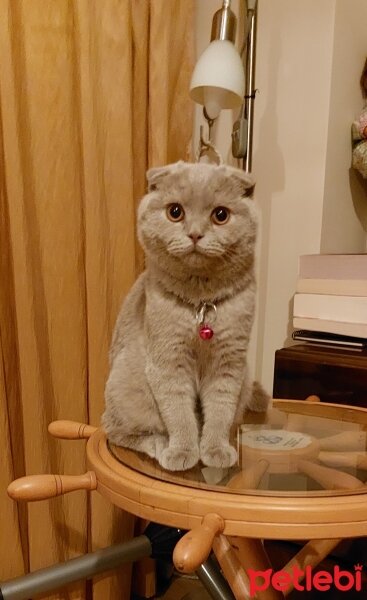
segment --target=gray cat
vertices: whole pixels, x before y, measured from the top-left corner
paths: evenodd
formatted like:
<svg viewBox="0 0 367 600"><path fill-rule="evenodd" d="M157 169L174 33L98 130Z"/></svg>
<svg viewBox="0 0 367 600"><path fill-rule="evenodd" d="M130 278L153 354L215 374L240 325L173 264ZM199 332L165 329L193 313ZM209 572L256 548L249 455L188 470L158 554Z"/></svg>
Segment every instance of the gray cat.
<svg viewBox="0 0 367 600"><path fill-rule="evenodd" d="M230 429L242 419L245 407L258 411L266 409L268 397L258 384L253 385L249 377L246 358L255 305L254 250L257 225L256 209L250 196L254 185L249 175L240 170L225 166L179 163L148 171L148 193L141 201L138 212L138 236L146 254L146 271L139 277L125 300L115 328L110 355L111 369L106 388L106 407L103 417L103 426L111 443L141 451L157 459L164 468L170 470L184 470L193 467L200 460L207 466L228 467L237 461L237 452L229 443Z"/></svg>

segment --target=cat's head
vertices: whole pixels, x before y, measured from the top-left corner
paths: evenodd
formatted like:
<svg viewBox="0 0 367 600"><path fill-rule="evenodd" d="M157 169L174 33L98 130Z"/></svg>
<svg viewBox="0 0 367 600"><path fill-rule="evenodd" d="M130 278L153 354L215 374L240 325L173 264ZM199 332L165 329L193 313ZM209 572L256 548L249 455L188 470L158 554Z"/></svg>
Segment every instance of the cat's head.
<svg viewBox="0 0 367 600"><path fill-rule="evenodd" d="M251 176L241 170L226 166L199 163L193 164L181 162L148 171L148 193L141 201L138 212L138 234L147 256L166 266L177 264L191 272L202 273L212 269L215 264L224 263L228 265L253 254L257 225L257 213L251 196L254 186Z"/></svg>

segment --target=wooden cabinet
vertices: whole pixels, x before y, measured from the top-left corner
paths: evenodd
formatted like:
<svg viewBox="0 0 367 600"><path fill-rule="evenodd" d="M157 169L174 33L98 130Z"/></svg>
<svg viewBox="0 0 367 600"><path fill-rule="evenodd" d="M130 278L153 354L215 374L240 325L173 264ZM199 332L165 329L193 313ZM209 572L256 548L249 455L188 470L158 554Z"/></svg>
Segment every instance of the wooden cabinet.
<svg viewBox="0 0 367 600"><path fill-rule="evenodd" d="M304 399L310 395L315 394L323 401L340 404L349 404L367 408L367 350L356 350L350 349L318 346L309 344L298 344L276 351L275 356L273 398L285 398Z"/></svg>

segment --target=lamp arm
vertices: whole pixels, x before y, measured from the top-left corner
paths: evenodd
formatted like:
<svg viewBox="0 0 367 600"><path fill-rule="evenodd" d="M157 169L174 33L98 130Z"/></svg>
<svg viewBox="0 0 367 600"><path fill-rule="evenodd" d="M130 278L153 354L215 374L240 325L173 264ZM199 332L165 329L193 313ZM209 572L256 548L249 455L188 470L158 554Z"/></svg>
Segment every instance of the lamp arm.
<svg viewBox="0 0 367 600"><path fill-rule="evenodd" d="M254 87L255 77L255 59L256 37L257 9L257 0L245 0L245 8L247 8L247 14L246 27L243 45L240 53L243 60L246 75L245 80L245 90L244 99L239 116L234 124L232 132L232 153L234 157L241 158L244 171L251 172L252 168L253 123L254 111L254 101L256 91Z"/></svg>
<svg viewBox="0 0 367 600"><path fill-rule="evenodd" d="M257 7L257 0L247 0L247 10L250 11L255 11Z"/></svg>
<svg viewBox="0 0 367 600"><path fill-rule="evenodd" d="M256 12L257 8L257 0L245 0L245 12L247 16L246 22L246 26L244 35L243 42L240 52L240 56L242 57L246 49L249 37L251 32L252 22L252 15Z"/></svg>
<svg viewBox="0 0 367 600"><path fill-rule="evenodd" d="M251 172L252 168L253 125L254 119L255 82L256 47L256 32L257 18L256 1L252 1L251 3L255 8L249 8L248 15L250 30L248 36L248 41L246 57L246 79L244 108L248 123L247 134L247 151L243 161L243 167L246 172ZM248 6L251 4L248 1Z"/></svg>

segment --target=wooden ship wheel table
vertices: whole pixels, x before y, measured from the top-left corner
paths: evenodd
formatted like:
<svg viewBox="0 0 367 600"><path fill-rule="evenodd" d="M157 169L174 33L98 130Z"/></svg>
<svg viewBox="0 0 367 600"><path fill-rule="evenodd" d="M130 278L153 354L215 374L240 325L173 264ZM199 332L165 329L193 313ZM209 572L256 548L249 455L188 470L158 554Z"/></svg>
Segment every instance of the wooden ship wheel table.
<svg viewBox="0 0 367 600"><path fill-rule="evenodd" d="M200 578L214 598L244 600L253 597L263 600L281 600L294 588L296 571L299 585L306 570L314 568L331 552L341 539L367 536L367 410L355 407L320 403L314 396L305 401L275 400L267 413L248 413L236 435L239 458L238 464L229 469L210 468L200 465L189 471L177 473L164 471L156 462L143 455L109 444L103 431L90 426L60 421L51 424L49 430L56 437L72 439L89 438L86 447L88 472L80 476L44 475L22 478L12 483L7 491L16 500L40 500L78 489L94 489L122 509L144 519L185 532L174 547L173 562L180 573L200 572L209 559L219 567L210 584L202 570ZM282 570L282 579L266 581L265 572L272 574L272 568L262 543L264 539L308 540ZM14 599L3 592L3 599Z"/></svg>

